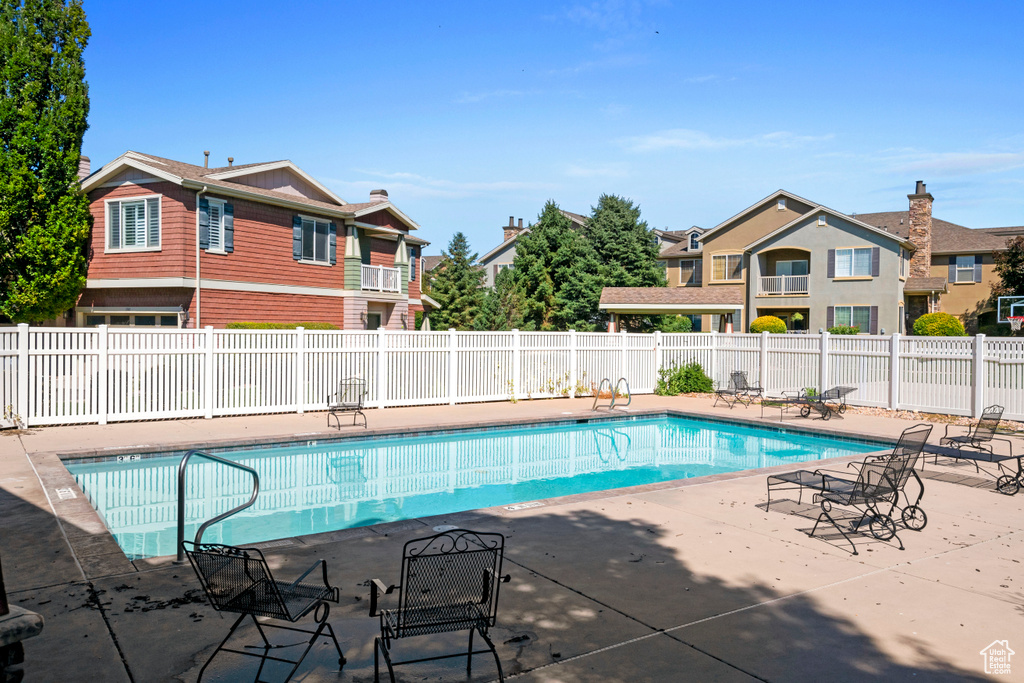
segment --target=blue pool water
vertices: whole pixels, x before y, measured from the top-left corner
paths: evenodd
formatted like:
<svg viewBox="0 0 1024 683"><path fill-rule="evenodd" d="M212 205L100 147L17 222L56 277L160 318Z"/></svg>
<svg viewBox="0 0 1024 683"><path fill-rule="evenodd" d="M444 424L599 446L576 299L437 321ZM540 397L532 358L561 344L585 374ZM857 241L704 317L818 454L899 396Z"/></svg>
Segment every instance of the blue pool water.
<svg viewBox="0 0 1024 683"><path fill-rule="evenodd" d="M236 545L561 496L869 452L885 447L873 442L835 439L675 417L652 418L452 432L423 435L308 443L285 447L217 452L221 456L248 465L260 474L261 492L254 506L208 529L203 540ZM176 478L180 455L123 462L75 462L67 466L127 555L132 558L173 555L176 538ZM252 477L241 470L193 458L187 474L186 538L191 538L200 523L249 499Z"/></svg>

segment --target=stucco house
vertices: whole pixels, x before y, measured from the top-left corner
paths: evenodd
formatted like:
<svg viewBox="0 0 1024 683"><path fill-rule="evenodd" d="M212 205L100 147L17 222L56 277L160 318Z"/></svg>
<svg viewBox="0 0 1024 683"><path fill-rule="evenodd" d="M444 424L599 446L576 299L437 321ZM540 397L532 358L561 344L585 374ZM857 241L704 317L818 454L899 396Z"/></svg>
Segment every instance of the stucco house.
<svg viewBox="0 0 1024 683"><path fill-rule="evenodd" d="M615 314L670 313L690 315L697 330L746 330L751 320L761 315L778 315L792 331L815 331L841 324L858 326L862 333L907 332L920 314L940 310L984 324L994 317L987 304L994 279L992 252L1004 247L1014 228L974 230L932 217L933 198L921 181L909 198L909 211L848 215L780 189L696 237L700 252L668 259L669 287L657 294L637 288L605 288L600 308Z"/></svg>
<svg viewBox="0 0 1024 683"><path fill-rule="evenodd" d="M413 234L420 227L392 203L385 190L373 190L367 202L349 204L290 161L265 162L217 167L199 166L130 150L84 178L81 186L89 198L93 218L87 284L75 310L77 326L102 324L139 327L223 327L234 321L279 322L327 322L344 329L412 329L414 314L433 304L419 292L422 275L421 248L429 243Z"/></svg>

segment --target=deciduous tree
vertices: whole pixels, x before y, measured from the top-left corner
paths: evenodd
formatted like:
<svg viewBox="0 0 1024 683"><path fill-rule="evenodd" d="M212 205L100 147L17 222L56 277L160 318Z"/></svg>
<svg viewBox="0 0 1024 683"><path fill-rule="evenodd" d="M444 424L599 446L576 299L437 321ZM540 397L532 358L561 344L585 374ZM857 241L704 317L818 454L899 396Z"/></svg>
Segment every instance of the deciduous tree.
<svg viewBox="0 0 1024 683"><path fill-rule="evenodd" d="M38 322L54 317L73 306L85 282L86 242L90 228L89 200L79 192L77 176L83 135L87 127L89 101L82 53L91 34L80 0L3 0L0 4L0 204L0 315L16 322Z"/></svg>

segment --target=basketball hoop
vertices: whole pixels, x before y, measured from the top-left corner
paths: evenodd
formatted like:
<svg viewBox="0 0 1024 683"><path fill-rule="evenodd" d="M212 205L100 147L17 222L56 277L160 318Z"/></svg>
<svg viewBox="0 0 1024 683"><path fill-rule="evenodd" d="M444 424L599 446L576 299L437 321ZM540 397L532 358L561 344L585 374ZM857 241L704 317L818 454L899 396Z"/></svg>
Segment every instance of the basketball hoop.
<svg viewBox="0 0 1024 683"><path fill-rule="evenodd" d="M1006 318L1009 323L1012 331L1016 332L1021 330L1022 322L1024 322L1024 316L1014 316Z"/></svg>

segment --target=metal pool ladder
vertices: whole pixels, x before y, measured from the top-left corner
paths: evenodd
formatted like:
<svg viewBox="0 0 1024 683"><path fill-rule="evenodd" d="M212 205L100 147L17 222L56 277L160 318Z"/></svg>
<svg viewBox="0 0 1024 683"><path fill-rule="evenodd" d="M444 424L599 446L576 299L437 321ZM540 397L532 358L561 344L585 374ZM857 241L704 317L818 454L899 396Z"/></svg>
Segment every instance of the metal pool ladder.
<svg viewBox="0 0 1024 683"><path fill-rule="evenodd" d="M595 410L601 407L605 407L612 409L616 406L619 390L621 385L625 384L625 395L627 399L625 406L631 405L631 391L628 382L624 377L620 377L613 388L609 378L603 378L595 395L595 399L591 410ZM611 392L611 400L609 404L599 406L600 396L603 389L606 384Z"/></svg>
<svg viewBox="0 0 1024 683"><path fill-rule="evenodd" d="M223 513L203 523L197 531L194 541L197 546L201 543L202 535L208 527L227 518L249 507L255 503L259 492L259 476L255 469L221 457L195 450L190 450L181 460L178 470L177 522L177 555L176 562L181 564L185 561L183 548L185 520L185 475L188 462L194 456L203 458L245 471L251 474L253 478L253 492L251 498L245 503Z"/></svg>

